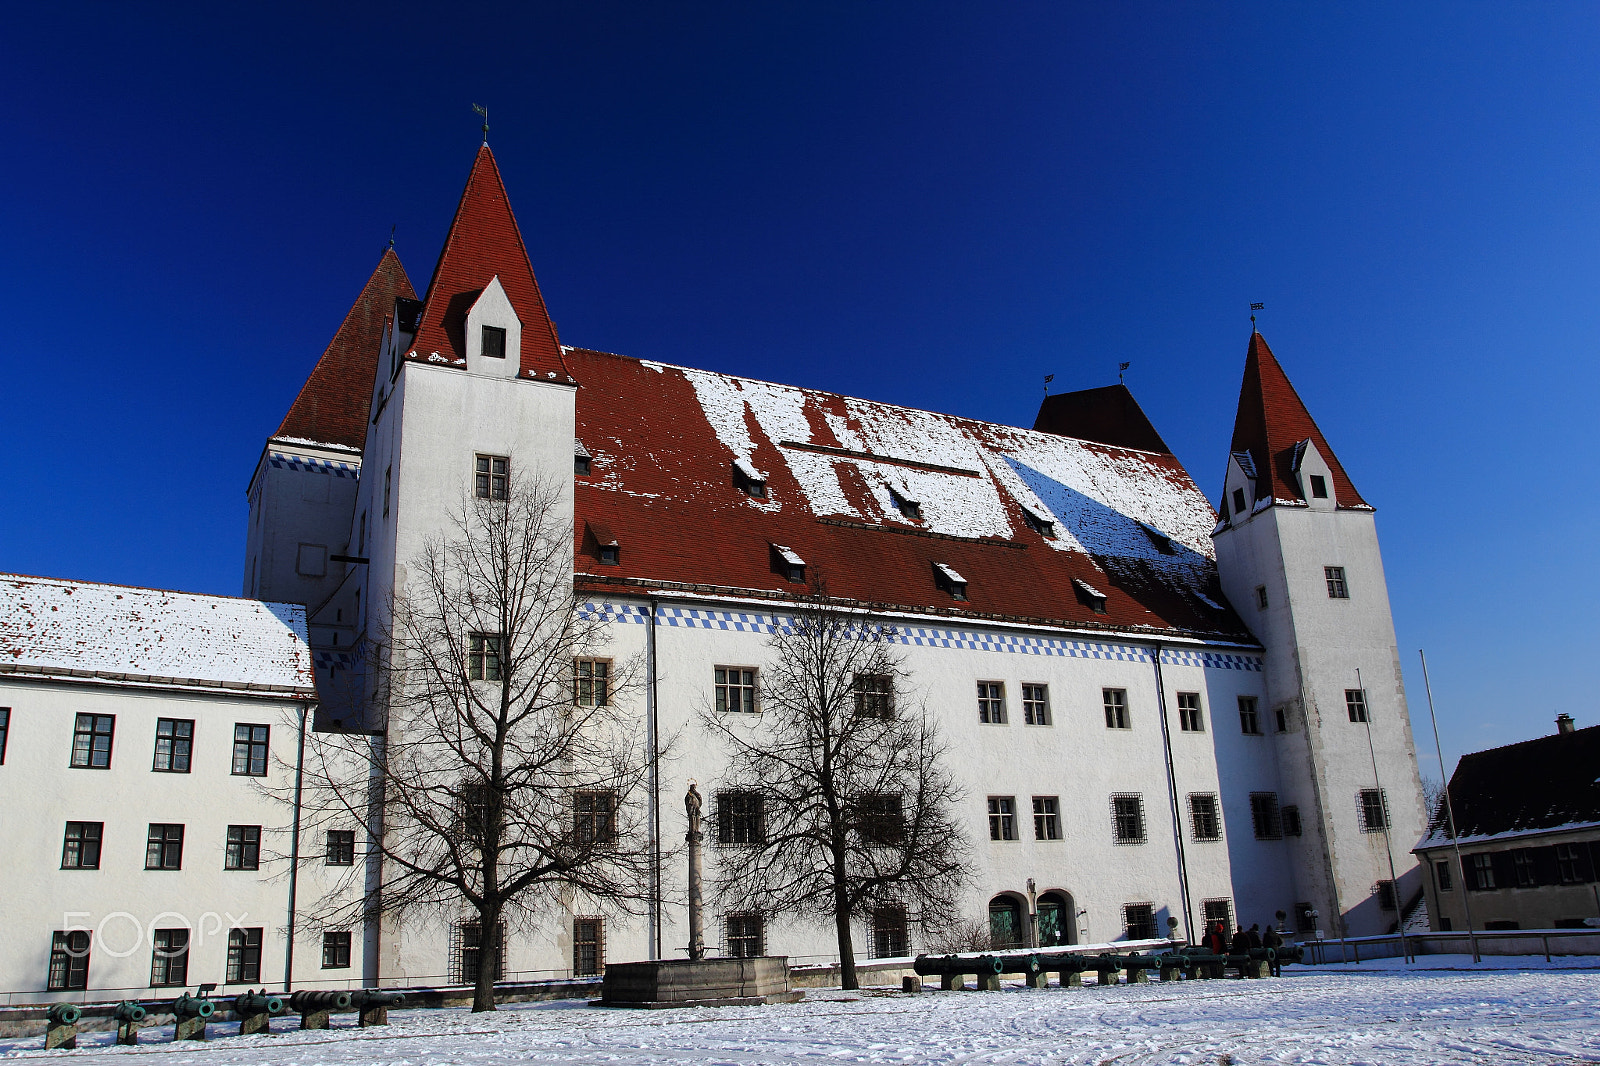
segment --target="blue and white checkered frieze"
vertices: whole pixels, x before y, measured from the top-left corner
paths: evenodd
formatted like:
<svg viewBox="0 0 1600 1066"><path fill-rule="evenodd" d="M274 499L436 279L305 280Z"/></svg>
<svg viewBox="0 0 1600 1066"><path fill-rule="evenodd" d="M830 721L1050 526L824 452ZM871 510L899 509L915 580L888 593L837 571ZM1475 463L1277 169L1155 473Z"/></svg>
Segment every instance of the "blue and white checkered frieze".
<svg viewBox="0 0 1600 1066"><path fill-rule="evenodd" d="M1152 659L1148 646L1106 641L1060 639L1003 632L895 624L891 640L901 645L987 651L1005 653L1149 663ZM792 625L792 617L769 612L723 611L666 606L660 609L659 625L670 627L770 634ZM1259 656L1184 650L1164 649L1161 656L1163 665L1202 667L1208 669L1260 671L1263 663ZM580 616L623 624L644 624L650 619L647 609L635 605L586 602L580 608Z"/></svg>
<svg viewBox="0 0 1600 1066"><path fill-rule="evenodd" d="M320 650L315 653L315 668L319 670L326 670L330 674L340 670L346 670L353 669L359 660L357 655L326 650Z"/></svg>
<svg viewBox="0 0 1600 1066"><path fill-rule="evenodd" d="M320 473L337 477L359 480L359 464L354 464L274 452L269 454L269 462L272 467L299 472Z"/></svg>

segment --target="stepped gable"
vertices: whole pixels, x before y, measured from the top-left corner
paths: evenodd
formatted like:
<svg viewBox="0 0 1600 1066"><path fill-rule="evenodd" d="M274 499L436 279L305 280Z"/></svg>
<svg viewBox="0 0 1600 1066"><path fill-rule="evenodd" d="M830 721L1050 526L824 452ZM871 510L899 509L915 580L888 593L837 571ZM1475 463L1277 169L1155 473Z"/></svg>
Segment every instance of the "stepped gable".
<svg viewBox="0 0 1600 1066"><path fill-rule="evenodd" d="M875 607L1159 635L1191 634L1252 645L1256 643L1220 595L1210 536L1216 514L1174 457L809 390L580 349L567 349L567 361L584 385L577 394L578 442L591 457L591 475L576 478L576 567L582 587L600 594L663 584L719 596L786 597L807 591L788 581L782 547L805 562L807 580L821 578L830 596ZM936 583L936 563L966 579L967 601L958 601ZM600 563L600 546L613 542L619 551L615 566ZM752 482L764 484L764 498L744 491ZM1099 593L1106 595L1104 614L1092 609Z"/></svg>
<svg viewBox="0 0 1600 1066"><path fill-rule="evenodd" d="M479 150L426 293L418 331L406 358L465 367L465 319L477 297L496 275L522 324L521 376L571 382L554 326L548 314L492 152L485 143Z"/></svg>
<svg viewBox="0 0 1600 1066"><path fill-rule="evenodd" d="M1450 780L1449 792L1460 839L1490 837L1509 833L1542 831L1600 823L1600 725L1463 755ZM1429 845L1448 840L1448 832L1436 821Z"/></svg>
<svg viewBox="0 0 1600 1066"><path fill-rule="evenodd" d="M1371 509L1361 497L1262 336L1258 331L1251 336L1230 451L1234 453L1247 452L1253 460L1257 479L1257 495L1291 503L1303 500L1294 473L1296 445L1308 439L1313 441L1330 468L1337 507Z"/></svg>
<svg viewBox="0 0 1600 1066"><path fill-rule="evenodd" d="M1042 401L1033 429L1114 446L1166 453L1170 450L1124 384L1115 385L1048 396Z"/></svg>
<svg viewBox="0 0 1600 1066"><path fill-rule="evenodd" d="M361 451L364 447L373 386L385 329L396 297L415 298L414 290L393 248L387 249L281 423L275 435Z"/></svg>

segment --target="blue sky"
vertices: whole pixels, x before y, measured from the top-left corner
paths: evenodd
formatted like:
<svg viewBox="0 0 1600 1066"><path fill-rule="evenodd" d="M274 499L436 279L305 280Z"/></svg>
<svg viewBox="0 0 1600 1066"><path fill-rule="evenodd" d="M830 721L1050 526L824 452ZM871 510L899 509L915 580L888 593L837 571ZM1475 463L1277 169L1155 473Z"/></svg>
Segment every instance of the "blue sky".
<svg viewBox="0 0 1600 1066"><path fill-rule="evenodd" d="M1248 303L1265 301L1262 329L1377 516L1424 770L1432 750L1416 650L1428 648L1448 756L1550 732L1558 710L1594 725L1596 700L1580 676L1597 657L1596 498L1589 469L1600 348L1600 10L1591 5L783 4L642 5L599 2L557 6L34 5L9 11L0 51L0 347L7 373L0 430L0 569L235 594L241 585L246 485L260 450L397 226L397 249L418 288L425 285L479 138L472 102L491 106L492 140L547 300L565 342L1030 426L1048 373L1058 391L1115 382L1117 362L1157 427L1213 500L1218 492L1248 334Z"/></svg>

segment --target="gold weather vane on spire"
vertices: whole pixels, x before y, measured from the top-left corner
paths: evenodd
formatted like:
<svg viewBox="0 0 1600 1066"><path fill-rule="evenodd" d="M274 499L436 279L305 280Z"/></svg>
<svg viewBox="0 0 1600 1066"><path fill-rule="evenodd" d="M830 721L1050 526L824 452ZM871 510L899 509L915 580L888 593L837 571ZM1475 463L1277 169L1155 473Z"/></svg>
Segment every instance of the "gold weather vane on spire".
<svg viewBox="0 0 1600 1066"><path fill-rule="evenodd" d="M1252 302L1250 305L1251 313L1250 320L1252 324L1252 333L1258 332L1256 325L1257 320L1255 312L1264 310L1264 302Z"/></svg>
<svg viewBox="0 0 1600 1066"><path fill-rule="evenodd" d="M483 144L487 146L487 136L489 131L488 116L488 109L475 103L472 106L473 110L483 118L482 132L483 136Z"/></svg>

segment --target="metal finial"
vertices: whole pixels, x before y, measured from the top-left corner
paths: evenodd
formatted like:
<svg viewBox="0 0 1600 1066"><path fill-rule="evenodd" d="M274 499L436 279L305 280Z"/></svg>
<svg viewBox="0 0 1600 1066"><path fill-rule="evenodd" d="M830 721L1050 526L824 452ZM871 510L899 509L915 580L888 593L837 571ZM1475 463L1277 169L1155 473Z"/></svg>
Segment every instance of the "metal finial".
<svg viewBox="0 0 1600 1066"><path fill-rule="evenodd" d="M1119 386L1124 383L1123 374L1130 368L1131 363L1126 361L1119 363Z"/></svg>
<svg viewBox="0 0 1600 1066"><path fill-rule="evenodd" d="M388 248L392 250L395 244L395 238L396 224L391 224L391 232L388 243Z"/></svg>
<svg viewBox="0 0 1600 1066"><path fill-rule="evenodd" d="M1044 393L1047 398L1048 396L1048 385L1053 381L1055 374L1049 374L1044 376Z"/></svg>
<svg viewBox="0 0 1600 1066"><path fill-rule="evenodd" d="M475 112L482 116L483 120L482 130L483 138L483 144L487 146L487 136L489 131L488 116L488 109L475 103L471 106Z"/></svg>
<svg viewBox="0 0 1600 1066"><path fill-rule="evenodd" d="M1256 325L1257 319L1254 312L1264 310L1264 302L1251 302L1250 307L1252 312L1250 319L1252 326L1252 333L1258 332Z"/></svg>

